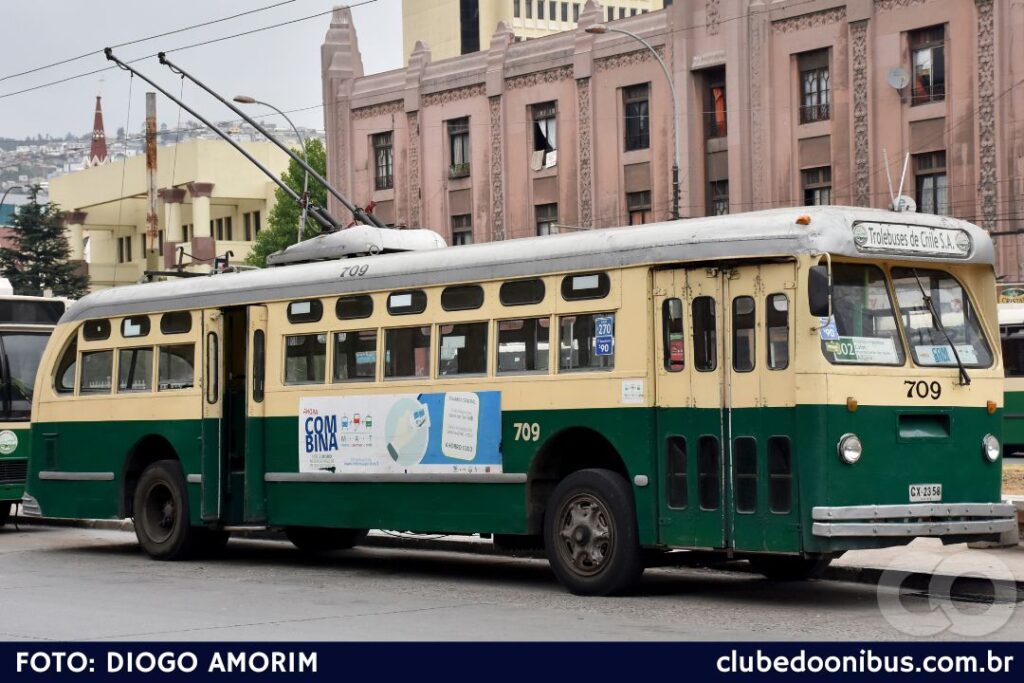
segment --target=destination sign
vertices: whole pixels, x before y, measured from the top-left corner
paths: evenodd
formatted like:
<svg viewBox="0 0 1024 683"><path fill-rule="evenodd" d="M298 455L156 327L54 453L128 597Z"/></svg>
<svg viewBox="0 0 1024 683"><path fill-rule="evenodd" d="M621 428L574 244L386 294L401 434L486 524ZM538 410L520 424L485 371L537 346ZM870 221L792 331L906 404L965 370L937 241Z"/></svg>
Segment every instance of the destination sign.
<svg viewBox="0 0 1024 683"><path fill-rule="evenodd" d="M856 223L853 229L854 242L858 250L864 252L894 252L963 258L970 254L971 240L966 231L957 229L871 222Z"/></svg>

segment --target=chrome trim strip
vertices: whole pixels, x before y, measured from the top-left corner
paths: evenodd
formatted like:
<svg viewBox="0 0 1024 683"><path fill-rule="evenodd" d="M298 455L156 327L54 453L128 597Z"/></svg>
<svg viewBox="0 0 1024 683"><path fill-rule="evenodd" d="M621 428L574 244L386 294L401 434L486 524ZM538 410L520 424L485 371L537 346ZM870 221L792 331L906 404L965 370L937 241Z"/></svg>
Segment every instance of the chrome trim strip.
<svg viewBox="0 0 1024 683"><path fill-rule="evenodd" d="M1017 529L1017 520L1013 519L1003 519L968 521L907 523L813 523L812 528L813 536L832 537L885 537L908 536L944 536L948 535L1000 533Z"/></svg>
<svg viewBox="0 0 1024 683"><path fill-rule="evenodd" d="M920 503L901 505L879 505L824 507L813 507L812 512L812 519L826 521L897 519L916 517L940 518L945 517L1010 517L1015 515L1015 509L1012 504L1000 503Z"/></svg>
<svg viewBox="0 0 1024 683"><path fill-rule="evenodd" d="M289 482L318 483L475 483L498 484L525 484L528 476L524 473L460 474L434 473L333 473L328 472L318 473L278 473L267 473L264 478L266 482L276 483Z"/></svg>
<svg viewBox="0 0 1024 683"><path fill-rule="evenodd" d="M188 474L186 478L188 483L193 484L202 484L202 474Z"/></svg>
<svg viewBox="0 0 1024 683"><path fill-rule="evenodd" d="M74 472L52 471L40 471L38 475L40 480L71 481L112 481L115 477L113 472Z"/></svg>

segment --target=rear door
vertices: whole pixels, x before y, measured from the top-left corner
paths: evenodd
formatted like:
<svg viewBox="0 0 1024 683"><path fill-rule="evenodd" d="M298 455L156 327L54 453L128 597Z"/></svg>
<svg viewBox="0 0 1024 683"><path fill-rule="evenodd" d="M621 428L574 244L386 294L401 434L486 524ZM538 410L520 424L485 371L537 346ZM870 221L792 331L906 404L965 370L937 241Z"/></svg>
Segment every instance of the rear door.
<svg viewBox="0 0 1024 683"><path fill-rule="evenodd" d="M266 521L265 472L265 403L267 308L263 306L249 306L248 311L248 324L247 335L250 352L248 356L246 416L245 427L245 522L251 524L258 524Z"/></svg>
<svg viewBox="0 0 1024 683"><path fill-rule="evenodd" d="M203 351L202 382L203 421L202 434L202 460L201 464L202 482L201 512L203 521L207 523L214 523L222 520L225 494L225 466L223 454L221 429L222 425L224 376L223 351L223 316L219 310L203 310L203 328L202 347Z"/></svg>

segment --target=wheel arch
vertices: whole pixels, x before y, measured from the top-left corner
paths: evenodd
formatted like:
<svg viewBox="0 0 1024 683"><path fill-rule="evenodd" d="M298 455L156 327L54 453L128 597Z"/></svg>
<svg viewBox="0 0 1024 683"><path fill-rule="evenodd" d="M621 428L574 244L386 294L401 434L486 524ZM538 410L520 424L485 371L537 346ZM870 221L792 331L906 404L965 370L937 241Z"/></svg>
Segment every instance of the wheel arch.
<svg viewBox="0 0 1024 683"><path fill-rule="evenodd" d="M530 534L538 534L542 532L545 511L552 493L560 481L570 474L584 469L597 468L610 470L620 475L629 483L629 474L621 454L607 438L592 428L581 426L574 426L559 431L549 437L538 450L530 465L527 481L527 526Z"/></svg>
<svg viewBox="0 0 1024 683"><path fill-rule="evenodd" d="M133 508L136 485L143 471L150 465L161 460L167 460L180 461L177 453L169 441L164 437L158 434L149 434L139 439L129 450L125 459L121 479L121 490L119 498L119 513L122 518L132 517L134 513Z"/></svg>

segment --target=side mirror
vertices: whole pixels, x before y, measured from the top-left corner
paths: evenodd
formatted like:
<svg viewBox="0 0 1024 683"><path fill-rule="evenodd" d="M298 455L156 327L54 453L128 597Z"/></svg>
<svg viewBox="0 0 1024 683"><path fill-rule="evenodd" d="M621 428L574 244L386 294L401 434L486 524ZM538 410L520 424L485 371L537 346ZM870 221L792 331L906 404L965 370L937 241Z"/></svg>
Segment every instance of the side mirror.
<svg viewBox="0 0 1024 683"><path fill-rule="evenodd" d="M831 315L830 304L831 295L828 270L827 266L818 265L810 267L808 277L808 297L811 316L820 317L827 317Z"/></svg>

